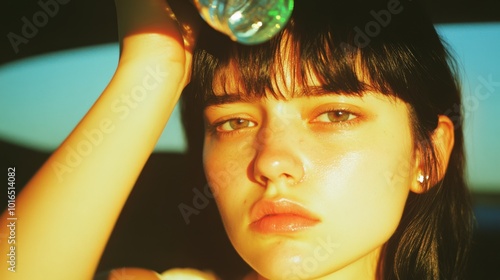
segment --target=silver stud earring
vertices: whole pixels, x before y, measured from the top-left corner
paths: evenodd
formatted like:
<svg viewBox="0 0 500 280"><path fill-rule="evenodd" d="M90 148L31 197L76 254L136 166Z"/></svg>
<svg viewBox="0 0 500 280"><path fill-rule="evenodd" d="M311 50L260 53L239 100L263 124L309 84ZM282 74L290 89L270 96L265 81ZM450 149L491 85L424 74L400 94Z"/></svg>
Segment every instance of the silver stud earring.
<svg viewBox="0 0 500 280"><path fill-rule="evenodd" d="M423 174L419 174L417 178L417 181L422 184L424 183L424 181L429 179L429 176L428 175L424 176Z"/></svg>

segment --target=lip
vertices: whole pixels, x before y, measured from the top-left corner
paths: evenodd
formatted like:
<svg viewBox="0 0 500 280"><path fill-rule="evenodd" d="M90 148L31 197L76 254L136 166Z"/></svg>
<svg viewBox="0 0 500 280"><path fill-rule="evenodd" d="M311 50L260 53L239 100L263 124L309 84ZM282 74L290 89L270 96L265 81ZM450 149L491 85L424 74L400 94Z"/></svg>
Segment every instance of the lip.
<svg viewBox="0 0 500 280"><path fill-rule="evenodd" d="M304 230L314 226L320 222L319 217L298 203L287 199L280 199L278 200L260 200L254 204L250 212L250 228L255 231L263 234L282 233L291 233Z"/></svg>

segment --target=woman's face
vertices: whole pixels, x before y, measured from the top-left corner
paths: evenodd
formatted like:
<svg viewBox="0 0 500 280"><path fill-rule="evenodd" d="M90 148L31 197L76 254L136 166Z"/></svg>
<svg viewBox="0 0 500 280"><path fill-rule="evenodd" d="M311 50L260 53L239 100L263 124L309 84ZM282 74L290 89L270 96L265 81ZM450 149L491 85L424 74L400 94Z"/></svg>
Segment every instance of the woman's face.
<svg viewBox="0 0 500 280"><path fill-rule="evenodd" d="M285 78L279 87L285 98L240 98L240 87L230 84L220 85L229 95L219 94L220 102L205 109L206 130L204 144L204 166L208 181L214 194L229 238L243 259L265 279L338 279L366 279L373 276L380 248L394 232L400 220L411 183L415 179L413 144L408 108L401 100L374 92L366 92L362 96L322 93L292 97L292 93L286 91L291 81Z"/></svg>

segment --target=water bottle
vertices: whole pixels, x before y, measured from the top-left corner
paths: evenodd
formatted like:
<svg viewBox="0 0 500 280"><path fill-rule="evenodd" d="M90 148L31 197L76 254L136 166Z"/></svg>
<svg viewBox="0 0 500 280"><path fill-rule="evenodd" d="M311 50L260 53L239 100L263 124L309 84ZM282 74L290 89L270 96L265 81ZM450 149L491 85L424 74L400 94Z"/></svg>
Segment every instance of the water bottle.
<svg viewBox="0 0 500 280"><path fill-rule="evenodd" d="M193 0L194 3L203 19L211 26L215 29L227 35L233 40L248 45L261 43L270 39L284 27L289 19L293 10L294 3L293 0Z"/></svg>

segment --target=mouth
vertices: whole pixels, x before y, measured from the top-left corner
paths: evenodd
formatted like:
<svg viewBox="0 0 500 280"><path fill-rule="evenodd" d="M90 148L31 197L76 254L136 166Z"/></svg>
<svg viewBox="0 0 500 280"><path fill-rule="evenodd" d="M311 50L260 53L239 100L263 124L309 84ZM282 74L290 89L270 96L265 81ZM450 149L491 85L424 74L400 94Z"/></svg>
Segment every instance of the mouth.
<svg viewBox="0 0 500 280"><path fill-rule="evenodd" d="M260 200L252 207L250 215L251 221L250 228L255 231L263 234L284 233L292 233L305 230L314 226L320 222L319 217L298 203L285 199L280 199L278 200Z"/></svg>

